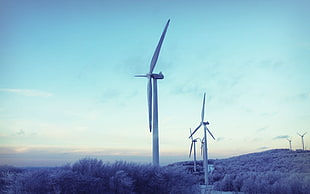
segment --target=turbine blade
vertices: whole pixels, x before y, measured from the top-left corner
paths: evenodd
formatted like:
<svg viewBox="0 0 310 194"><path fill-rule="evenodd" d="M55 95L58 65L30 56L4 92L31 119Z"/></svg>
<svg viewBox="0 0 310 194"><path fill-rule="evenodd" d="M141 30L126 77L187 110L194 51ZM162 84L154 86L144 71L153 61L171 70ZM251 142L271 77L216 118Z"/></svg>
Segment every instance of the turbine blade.
<svg viewBox="0 0 310 194"><path fill-rule="evenodd" d="M190 135L192 134L191 127L190 129ZM193 140L193 136L189 136L191 137L192 142Z"/></svg>
<svg viewBox="0 0 310 194"><path fill-rule="evenodd" d="M306 135L307 133L306 131L302 136Z"/></svg>
<svg viewBox="0 0 310 194"><path fill-rule="evenodd" d="M298 135L301 136L302 136L302 135L297 132Z"/></svg>
<svg viewBox="0 0 310 194"><path fill-rule="evenodd" d="M189 138L191 138L196 131L201 127L202 123L199 124L199 125L190 136Z"/></svg>
<svg viewBox="0 0 310 194"><path fill-rule="evenodd" d="M148 105L148 109L149 125L149 129L151 133L152 129L152 81L150 76L149 78L147 88L147 95Z"/></svg>
<svg viewBox="0 0 310 194"><path fill-rule="evenodd" d="M206 128L207 130L214 140L215 140L214 136L213 135L207 127Z"/></svg>
<svg viewBox="0 0 310 194"><path fill-rule="evenodd" d="M205 104L205 99L206 93L204 93L203 102L202 109L201 118L201 122L205 121L204 120Z"/></svg>
<svg viewBox="0 0 310 194"><path fill-rule="evenodd" d="M167 30L168 26L170 22L170 18L167 22L166 27L165 25L164 31L163 31L157 46L152 58L150 66L150 72L149 72L151 75L155 67L160 51L162 44L163 41Z"/></svg>
<svg viewBox="0 0 310 194"><path fill-rule="evenodd" d="M133 77L149 77L146 75L136 75Z"/></svg>
<svg viewBox="0 0 310 194"><path fill-rule="evenodd" d="M191 156L193 145L194 142L192 141L190 149L189 158L191 157Z"/></svg>

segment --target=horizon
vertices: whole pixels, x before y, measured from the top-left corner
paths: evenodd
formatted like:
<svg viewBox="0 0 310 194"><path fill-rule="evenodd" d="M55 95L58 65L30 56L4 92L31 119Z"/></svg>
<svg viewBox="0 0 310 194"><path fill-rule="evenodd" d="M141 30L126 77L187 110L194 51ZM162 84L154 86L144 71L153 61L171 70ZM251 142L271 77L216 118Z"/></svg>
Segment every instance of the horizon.
<svg viewBox="0 0 310 194"><path fill-rule="evenodd" d="M83 153L48 153L50 154L42 153L32 153L28 155L24 153L19 157L9 158L10 154L4 154L5 158L2 154L2 163L0 163L0 166L7 165L17 167L60 167L66 165L71 165L80 160L85 158L89 158L101 160L105 163L112 163L118 161L123 161L131 163L147 164L151 164L152 159L151 155L138 156L130 155L102 155L94 153L89 154ZM190 158L183 155L164 155L160 157L161 159L160 166L164 166L175 163L193 161L192 157ZM271 149L232 155L228 157L221 155L211 155L208 160L228 159L234 157L246 155L266 152L274 150L288 150L294 152L304 151L305 152L310 152L310 150L304 150L298 149L294 150L290 150L287 148L279 148L277 149ZM203 161L203 157L198 154L197 161Z"/></svg>
<svg viewBox="0 0 310 194"><path fill-rule="evenodd" d="M160 164L165 163L168 159L177 160L188 157L191 142L189 138L189 129L194 130L200 123L203 92L207 92L205 120L211 123L208 127L217 140L208 139L208 149L209 157L227 157L270 149L289 148L288 138L292 139L293 150L301 148L301 138L296 134L309 132L310 120L310 22L309 1L264 0L257 2L224 0L220 2L199 0L194 3L182 0L177 2L156 1L142 2L137 0L129 1L99 1L85 2L81 0L73 1L43 1L33 0L25 2L0 1L0 42L0 50L0 165L5 161L17 162L22 160L41 163L39 156L45 157L47 162L65 155L72 157L95 154L117 157L135 156L141 159L151 162L152 136L148 129L146 81L133 76L147 73L155 49L167 20L171 19L154 72L163 72L165 79L158 81L159 133ZM305 134L304 141L306 149L310 149L310 134ZM199 129L193 138L203 137L203 130ZM199 154L200 144L196 150Z"/></svg>

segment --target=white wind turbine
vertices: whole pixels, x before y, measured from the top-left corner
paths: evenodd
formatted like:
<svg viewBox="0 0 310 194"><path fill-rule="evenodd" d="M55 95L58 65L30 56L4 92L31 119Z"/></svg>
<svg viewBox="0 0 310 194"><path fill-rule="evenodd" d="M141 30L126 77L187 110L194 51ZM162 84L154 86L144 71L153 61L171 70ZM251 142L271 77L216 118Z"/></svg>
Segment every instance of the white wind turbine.
<svg viewBox="0 0 310 194"><path fill-rule="evenodd" d="M197 166L196 153L196 144L197 140L201 140L200 141L202 140L199 138L194 139L192 135L191 137L191 145L189 155L190 158L191 156L192 151L194 148L194 172L198 171L197 170ZM190 130L190 136L192 133L190 128Z"/></svg>
<svg viewBox="0 0 310 194"><path fill-rule="evenodd" d="M150 65L150 69L148 73L145 75L137 75L134 77L145 77L148 79L147 90L148 111L149 123L149 129L151 133L153 128L153 165L158 166L159 166L159 146L158 125L158 106L157 85L157 79L164 79L162 72L158 74L153 73L160 51L168 26L170 22L170 18L167 22L165 27L152 58ZM152 79L153 81L153 97L152 94ZM152 106L152 100L153 102L153 107ZM152 114L152 109L153 109L153 113ZM152 124L153 121L153 126Z"/></svg>
<svg viewBox="0 0 310 194"><path fill-rule="evenodd" d="M292 140L288 138L287 139L289 143L290 149L291 151L292 149L292 145L291 144Z"/></svg>
<svg viewBox="0 0 310 194"><path fill-rule="evenodd" d="M209 123L207 120L206 122L204 121L205 103L205 99L206 93L204 93L202 108L201 117L201 121L199 125L190 136L189 138L191 138L194 133L203 125L204 127L204 152L203 157L204 167L205 181L205 185L208 185L208 162L207 145L207 135L206 131L208 131L212 138L215 140L214 136L212 134L208 128L207 129L207 125L209 125Z"/></svg>
<svg viewBox="0 0 310 194"><path fill-rule="evenodd" d="M304 141L303 137L305 136L307 132L305 132L305 133L301 135L302 134L296 133L301 137L302 141L302 150L304 150Z"/></svg>

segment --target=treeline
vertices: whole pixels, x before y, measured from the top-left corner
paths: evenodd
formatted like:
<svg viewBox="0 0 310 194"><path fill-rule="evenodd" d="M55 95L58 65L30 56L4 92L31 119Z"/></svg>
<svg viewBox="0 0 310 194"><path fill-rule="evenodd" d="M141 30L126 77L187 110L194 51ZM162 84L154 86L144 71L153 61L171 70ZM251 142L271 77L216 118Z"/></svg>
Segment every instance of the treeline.
<svg viewBox="0 0 310 194"><path fill-rule="evenodd" d="M104 163L100 160L94 159L82 159L71 165L55 168L27 169L23 169L6 166L0 167L0 193L54 193L79 193L77 194L90 193L94 194L99 193L120 193L124 194L129 193L197 193L198 189L197 180L191 174L186 172L182 169L169 167L155 167L151 165L145 165L125 162L121 161L113 163Z"/></svg>
<svg viewBox="0 0 310 194"><path fill-rule="evenodd" d="M25 169L8 166L0 166L0 193L67 193L108 193L120 193L124 194L129 193L200 193L200 189L199 184L203 184L204 180L202 161L198 161L198 172L193 172L193 162L181 162L162 167L155 167L150 165L131 163L120 161L113 163L104 163L100 160L87 158L78 161L73 164L55 168L47 168ZM209 183L213 184L213 190L218 191L228 191L250 193L282 193L303 194L310 193L310 151L270 150L265 152L249 154L231 158L218 160L210 160L209 163L214 165L214 169L209 176Z"/></svg>
<svg viewBox="0 0 310 194"><path fill-rule="evenodd" d="M259 153L250 154L214 161L215 170L211 173L210 180L214 185L214 190L243 192L250 193L290 193L294 194L305 193L310 193L310 151L305 151L299 152L282 149L277 150L271 150Z"/></svg>

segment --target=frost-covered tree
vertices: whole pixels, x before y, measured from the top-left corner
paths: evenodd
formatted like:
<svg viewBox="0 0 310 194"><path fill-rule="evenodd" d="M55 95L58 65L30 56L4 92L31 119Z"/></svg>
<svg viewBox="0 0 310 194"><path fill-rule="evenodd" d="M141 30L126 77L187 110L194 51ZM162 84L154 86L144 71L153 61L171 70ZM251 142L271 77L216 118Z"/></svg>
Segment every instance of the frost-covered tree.
<svg viewBox="0 0 310 194"><path fill-rule="evenodd" d="M26 170L18 174L13 178L11 183L7 183L9 179L5 175L2 182L11 187L2 187L2 193L74 193L85 194L89 193L96 194L102 193L106 194L119 193L145 193L149 194L154 193L172 194L173 193L197 193L197 179L186 171L173 167L155 167L151 165L146 165L131 163L120 161L113 163L104 163L100 160L87 158L78 161L72 165L67 165L63 167L55 168L31 169Z"/></svg>
<svg viewBox="0 0 310 194"><path fill-rule="evenodd" d="M251 154L220 160L216 160L214 164L215 169L211 175L211 177L214 182L214 188L218 190L227 191L240 191L248 193L308 193L310 186L310 152L305 151L303 152L294 152L287 150L271 150L264 152Z"/></svg>
<svg viewBox="0 0 310 194"><path fill-rule="evenodd" d="M129 174L122 170L118 170L115 174L115 175L110 178L110 187L113 192L113 193L118 194L128 194L132 193L133 187L133 179L127 175Z"/></svg>

